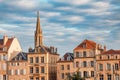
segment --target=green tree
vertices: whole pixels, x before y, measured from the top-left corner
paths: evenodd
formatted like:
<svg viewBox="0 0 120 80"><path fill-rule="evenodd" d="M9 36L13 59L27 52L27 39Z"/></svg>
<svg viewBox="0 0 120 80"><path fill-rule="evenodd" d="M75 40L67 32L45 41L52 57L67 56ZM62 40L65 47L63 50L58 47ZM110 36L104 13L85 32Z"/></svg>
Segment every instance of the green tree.
<svg viewBox="0 0 120 80"><path fill-rule="evenodd" d="M76 71L77 72L72 75L67 75L67 79L65 80L85 80L83 77L82 79L79 73L79 69Z"/></svg>

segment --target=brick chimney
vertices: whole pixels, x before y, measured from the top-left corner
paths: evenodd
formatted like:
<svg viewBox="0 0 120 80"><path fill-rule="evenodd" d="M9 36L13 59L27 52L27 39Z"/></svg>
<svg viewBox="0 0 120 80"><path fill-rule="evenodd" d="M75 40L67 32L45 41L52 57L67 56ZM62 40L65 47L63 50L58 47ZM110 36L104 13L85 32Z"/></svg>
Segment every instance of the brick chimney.
<svg viewBox="0 0 120 80"><path fill-rule="evenodd" d="M5 45L6 44L8 40L8 36L4 35L3 38L3 45Z"/></svg>

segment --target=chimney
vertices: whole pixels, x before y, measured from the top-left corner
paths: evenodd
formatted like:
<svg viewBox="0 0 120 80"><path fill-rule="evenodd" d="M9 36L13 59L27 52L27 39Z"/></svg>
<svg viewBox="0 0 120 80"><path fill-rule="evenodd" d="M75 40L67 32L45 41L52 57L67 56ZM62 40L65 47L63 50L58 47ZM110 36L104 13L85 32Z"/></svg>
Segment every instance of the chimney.
<svg viewBox="0 0 120 80"><path fill-rule="evenodd" d="M55 48L55 52L57 55L57 48Z"/></svg>
<svg viewBox="0 0 120 80"><path fill-rule="evenodd" d="M104 51L106 51L106 45L104 45Z"/></svg>
<svg viewBox="0 0 120 80"><path fill-rule="evenodd" d="M4 35L3 40L3 45L5 45L6 44L8 40L8 36Z"/></svg>

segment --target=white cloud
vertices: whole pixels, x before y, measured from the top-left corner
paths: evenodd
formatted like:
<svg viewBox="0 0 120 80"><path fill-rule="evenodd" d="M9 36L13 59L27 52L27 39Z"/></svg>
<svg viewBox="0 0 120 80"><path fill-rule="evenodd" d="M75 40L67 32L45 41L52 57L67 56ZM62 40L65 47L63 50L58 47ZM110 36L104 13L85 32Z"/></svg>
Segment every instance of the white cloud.
<svg viewBox="0 0 120 80"><path fill-rule="evenodd" d="M66 16L59 19L65 21L70 21L68 22L75 24L73 23L77 24L75 23L80 23L85 20L84 19L84 18L80 16L76 16L72 15L73 16Z"/></svg>
<svg viewBox="0 0 120 80"><path fill-rule="evenodd" d="M109 2L97 2L99 1L95 2L92 3L93 7L100 9L108 9L110 6Z"/></svg>
<svg viewBox="0 0 120 80"><path fill-rule="evenodd" d="M70 3L68 4L77 5L83 5L88 3L92 0L66 0L68 1L64 0L57 0L57 2Z"/></svg>
<svg viewBox="0 0 120 80"><path fill-rule="evenodd" d="M35 22L36 21L36 17L29 17L23 16L16 14L6 14L6 18L12 19L12 21L16 21L27 22Z"/></svg>
<svg viewBox="0 0 120 80"><path fill-rule="evenodd" d="M68 6L66 7L60 6L62 7L56 7L57 10L61 10L68 11L72 10L73 8Z"/></svg>
<svg viewBox="0 0 120 80"><path fill-rule="evenodd" d="M4 34L8 31L2 28L0 28L0 34Z"/></svg>
<svg viewBox="0 0 120 80"><path fill-rule="evenodd" d="M38 2L37 4L38 0L11 0L9 1L4 1L4 3L5 3L11 7L17 8L25 10L32 9L36 8L38 6Z"/></svg>
<svg viewBox="0 0 120 80"><path fill-rule="evenodd" d="M40 15L47 17L50 17L61 16L61 13L59 12L48 12L42 11L41 10Z"/></svg>

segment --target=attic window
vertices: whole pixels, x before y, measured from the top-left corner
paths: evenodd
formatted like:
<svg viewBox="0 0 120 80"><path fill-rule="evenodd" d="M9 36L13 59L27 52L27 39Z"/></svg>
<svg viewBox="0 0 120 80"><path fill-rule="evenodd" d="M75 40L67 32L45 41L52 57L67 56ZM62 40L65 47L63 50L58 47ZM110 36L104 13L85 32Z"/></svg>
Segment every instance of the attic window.
<svg viewBox="0 0 120 80"><path fill-rule="evenodd" d="M70 61L70 56L69 57L68 55L67 60Z"/></svg>
<svg viewBox="0 0 120 80"><path fill-rule="evenodd" d="M86 48L86 43L84 43L83 46L83 48Z"/></svg>

